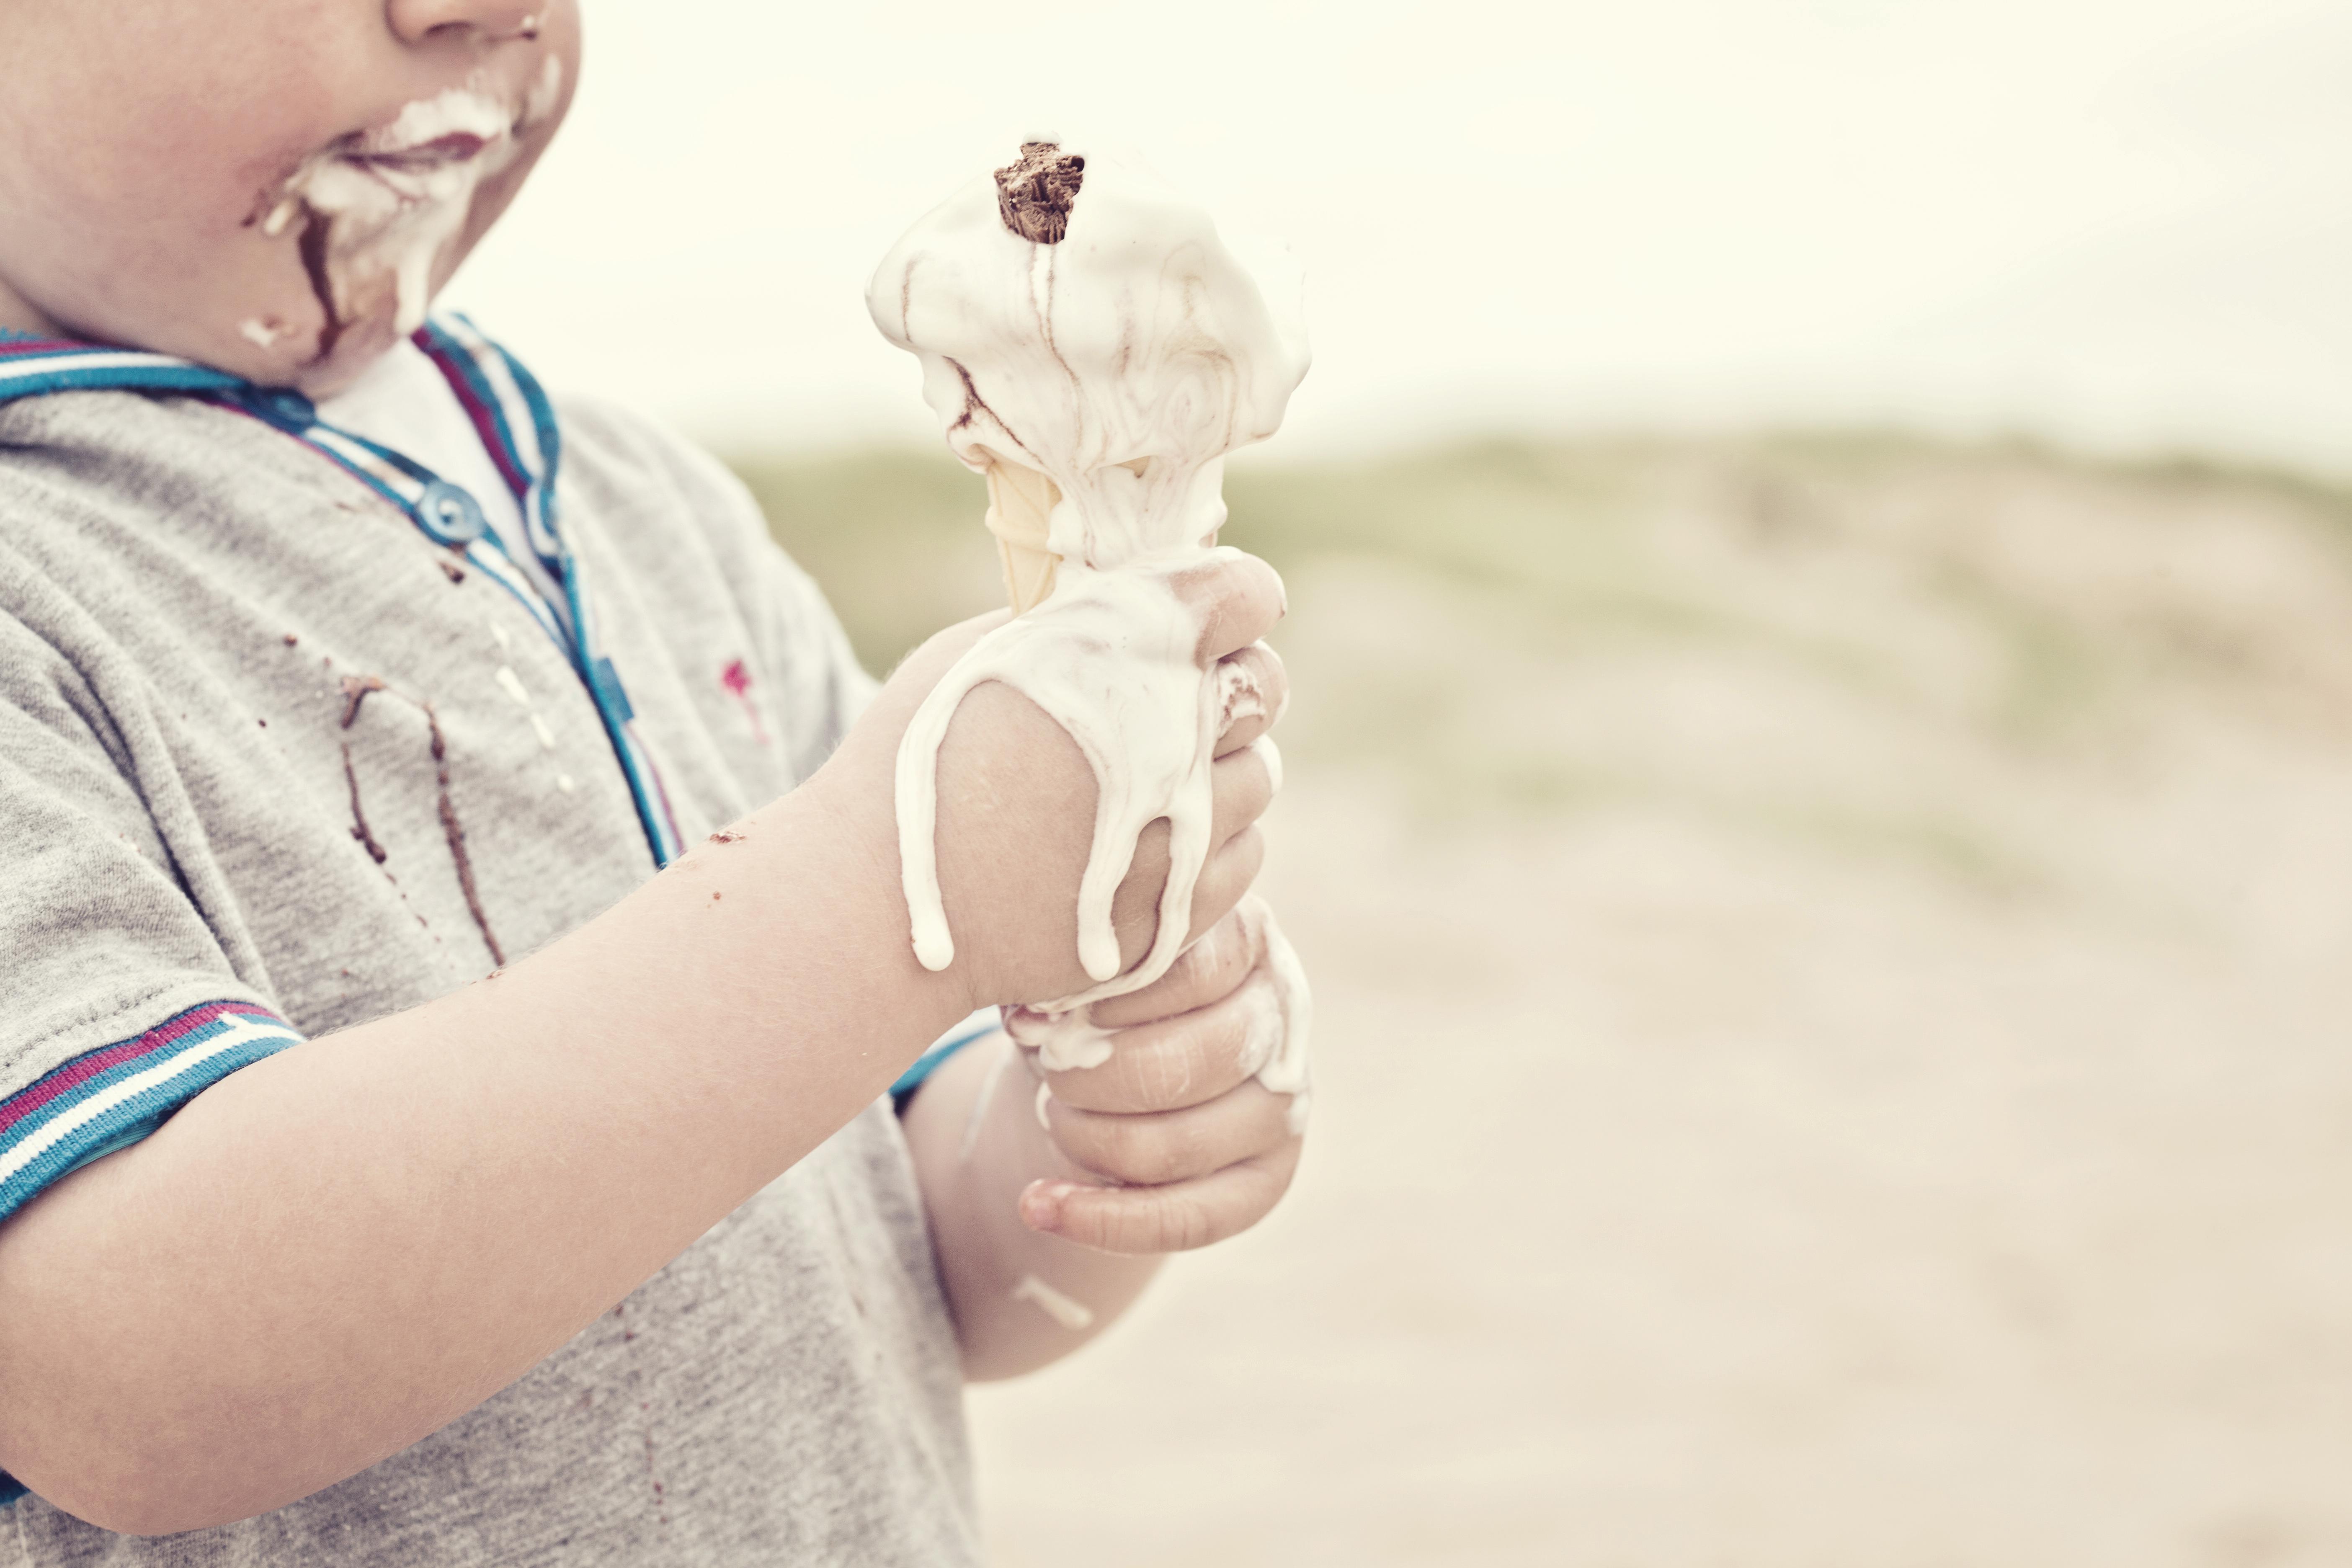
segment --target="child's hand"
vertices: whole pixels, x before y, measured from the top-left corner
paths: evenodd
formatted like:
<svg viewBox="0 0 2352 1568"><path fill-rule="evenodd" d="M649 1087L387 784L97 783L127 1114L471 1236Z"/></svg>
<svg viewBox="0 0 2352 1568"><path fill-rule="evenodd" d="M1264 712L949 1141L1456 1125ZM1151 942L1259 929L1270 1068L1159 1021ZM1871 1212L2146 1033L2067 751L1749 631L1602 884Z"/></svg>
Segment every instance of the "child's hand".
<svg viewBox="0 0 2352 1568"><path fill-rule="evenodd" d="M975 1005L1070 994L1091 984L1077 963L1076 893L1091 846L1097 789L1093 773L1075 742L1027 698L999 683L976 688L959 708L939 758L938 873L957 951L952 968ZM1227 687L1255 693L1257 713L1238 715L1220 744L1214 770L1212 847L1193 897L1192 931L1203 931L1235 906L1258 871L1263 848L1254 824L1271 799L1274 783L1265 751L1250 745L1280 710L1286 690L1281 666L1270 651L1255 644L1284 613L1282 585L1270 566L1234 551L1178 570L1179 592L1207 609L1200 657L1204 674L1221 664L1231 672ZM1001 613L951 626L908 657L820 776L840 812L853 817L897 887L893 770L899 740L920 700L966 649L1005 619ZM1123 962L1132 966L1150 946L1169 862L1165 820L1148 826L1113 904Z"/></svg>
<svg viewBox="0 0 2352 1568"><path fill-rule="evenodd" d="M1263 903L1253 900L1224 916L1162 979L1145 990L1093 1005L1091 1023L1114 1032L1112 1056L1097 1068L1046 1072L1035 1060L1043 1016L1013 1010L1006 1026L1045 1082L1037 1108L1057 1149L1080 1168L1117 1185L1051 1178L1033 1182L1020 1197L1022 1218L1031 1228L1104 1250L1135 1255L1204 1247L1255 1225L1283 1195L1296 1170L1303 1139L1288 1124L1292 1097L1268 1091L1253 1075L1281 1050L1286 1021L1266 959Z"/></svg>

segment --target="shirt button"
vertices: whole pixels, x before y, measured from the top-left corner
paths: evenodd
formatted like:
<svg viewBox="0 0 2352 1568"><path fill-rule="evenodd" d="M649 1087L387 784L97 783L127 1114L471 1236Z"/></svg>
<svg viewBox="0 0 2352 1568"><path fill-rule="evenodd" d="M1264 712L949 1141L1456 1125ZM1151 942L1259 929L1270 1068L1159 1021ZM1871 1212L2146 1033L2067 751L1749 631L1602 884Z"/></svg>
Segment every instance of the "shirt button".
<svg viewBox="0 0 2352 1568"><path fill-rule="evenodd" d="M482 537L488 522L477 500L464 489L439 479L429 482L411 509L425 530L444 544L462 544Z"/></svg>

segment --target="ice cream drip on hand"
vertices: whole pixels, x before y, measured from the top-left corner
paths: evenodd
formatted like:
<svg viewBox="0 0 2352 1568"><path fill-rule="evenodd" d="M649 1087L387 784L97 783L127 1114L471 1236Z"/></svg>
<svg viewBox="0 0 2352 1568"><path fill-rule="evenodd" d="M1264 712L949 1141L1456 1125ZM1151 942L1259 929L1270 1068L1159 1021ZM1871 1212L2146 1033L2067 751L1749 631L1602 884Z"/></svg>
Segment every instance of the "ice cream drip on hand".
<svg viewBox="0 0 2352 1568"><path fill-rule="evenodd" d="M1309 1043L1312 1023L1312 999L1302 966L1265 900L1253 893L1243 900L1238 910L1248 937L1259 952L1258 974L1242 994L1247 1011L1241 1047L1244 1068L1271 1092L1288 1096L1287 1122L1293 1135L1304 1132L1310 1107ZM1116 1051L1116 1033L1094 1023L1090 1003L1057 1012L1030 1007L1005 1008L1003 1027L1017 1045L1035 1053L1035 1067L1045 1074L1090 1069L1108 1062Z"/></svg>
<svg viewBox="0 0 2352 1568"><path fill-rule="evenodd" d="M1042 1006L1057 1013L1152 983L1185 945L1192 894L1210 847L1211 765L1226 703L1217 674L1202 667L1202 613L1182 593L1184 576L1208 564L1226 514L1221 493L1224 455L1272 434L1308 363L1293 275L1270 293L1228 248L1207 215L1129 163L1103 152L1038 141L992 178L977 179L917 224L884 259L868 290L868 307L883 334L920 359L925 392L957 457L990 479L989 526L998 536L1016 618L973 647L927 697L903 740L897 764L897 802L904 884L917 957L934 971L952 963L954 949L939 887L934 847L937 755L958 704L978 684L999 680L1032 699L1073 737L1099 786L1093 837L1078 900L1078 957L1092 987ZM1110 904L1147 825L1168 819L1172 866L1160 900L1158 932L1144 960L1123 974Z"/></svg>
<svg viewBox="0 0 2352 1568"><path fill-rule="evenodd" d="M522 100L477 86L457 87L409 104L387 125L343 138L308 157L264 196L249 220L268 238L293 236L324 319L308 358L314 363L331 355L347 331L362 322L380 325L385 342L414 331L423 322L433 293L435 266L464 232L478 186L510 165L522 151L521 135L553 111L562 97L562 64L551 56ZM272 317L240 322L240 335L267 350L293 331Z"/></svg>

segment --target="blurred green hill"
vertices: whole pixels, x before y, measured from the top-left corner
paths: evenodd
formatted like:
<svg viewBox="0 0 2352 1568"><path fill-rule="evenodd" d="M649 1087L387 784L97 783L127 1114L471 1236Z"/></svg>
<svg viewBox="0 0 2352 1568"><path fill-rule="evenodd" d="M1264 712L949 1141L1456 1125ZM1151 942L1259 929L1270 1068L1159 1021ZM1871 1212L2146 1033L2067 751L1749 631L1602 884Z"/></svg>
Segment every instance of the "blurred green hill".
<svg viewBox="0 0 2352 1568"><path fill-rule="evenodd" d="M1556 810L1630 795L1676 800L1776 831L1928 858L1991 883L2030 877L2034 854L1999 821L2001 799L2042 773L2125 762L2158 716L2201 702L2238 703L2297 723L2352 712L2352 496L2306 479L2189 462L2105 464L2017 444L1964 447L1891 436L1840 435L1741 440L1639 439L1482 444L1358 465L1242 464L1229 478L1226 541L1266 556L1292 584L1295 613L1275 641L1297 668L1297 700L1282 741L1297 763L1378 767L1427 811ZM736 465L767 510L778 538L825 584L868 667L883 670L933 628L1002 603L980 482L942 454L892 450Z"/></svg>

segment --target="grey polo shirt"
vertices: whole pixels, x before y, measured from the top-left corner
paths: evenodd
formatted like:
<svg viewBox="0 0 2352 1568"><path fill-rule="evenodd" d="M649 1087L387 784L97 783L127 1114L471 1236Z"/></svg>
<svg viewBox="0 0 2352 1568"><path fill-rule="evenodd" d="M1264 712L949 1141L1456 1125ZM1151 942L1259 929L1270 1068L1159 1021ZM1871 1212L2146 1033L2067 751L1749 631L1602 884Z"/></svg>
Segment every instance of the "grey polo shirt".
<svg viewBox="0 0 2352 1568"><path fill-rule="evenodd" d="M0 1214L79 1162L134 1139L210 1082L273 1049L430 1000L572 929L654 873L646 835L595 710L563 655L501 587L454 560L360 481L293 437L194 397L80 391L0 405ZM27 1495L0 1511L0 1563L63 1564L954 1564L978 1561L955 1348L908 1153L887 1105L877 1105L719 1226L616 1310L509 1389L415 1447L284 1510L221 1529L151 1541L107 1535ZM687 842L790 789L823 761L869 689L819 593L770 542L750 498L710 459L606 407L562 406L564 528L600 605L604 637Z"/></svg>

